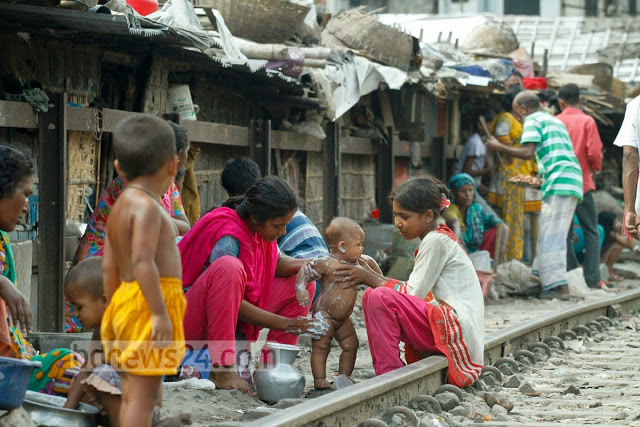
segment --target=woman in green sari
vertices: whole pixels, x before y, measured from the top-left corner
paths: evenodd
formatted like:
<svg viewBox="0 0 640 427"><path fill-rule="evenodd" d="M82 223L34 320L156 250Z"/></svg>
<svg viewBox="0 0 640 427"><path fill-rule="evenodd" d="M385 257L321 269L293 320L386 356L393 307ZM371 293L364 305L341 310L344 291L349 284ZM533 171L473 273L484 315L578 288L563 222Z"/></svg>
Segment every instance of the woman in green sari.
<svg viewBox="0 0 640 427"><path fill-rule="evenodd" d="M33 189L34 179L34 167L32 161L20 151L7 145L0 145L0 219L0 356L41 361L42 368L36 369L29 384L29 390L52 394L65 395L72 380L82 363L82 358L67 349L56 349L46 354L37 355L30 343L24 339L22 332L32 332L31 311L28 303L16 286L16 269L8 234L21 222L21 218L30 211L28 201Z"/></svg>
<svg viewBox="0 0 640 427"><path fill-rule="evenodd" d="M465 173L460 173L451 178L449 186L454 197L452 203L445 213L444 218L447 224L454 232L465 247L469 254L483 250L488 251L496 266L503 262L508 238L508 228L503 221L490 212L486 211L482 206L475 201L476 190L476 182L471 176Z"/></svg>

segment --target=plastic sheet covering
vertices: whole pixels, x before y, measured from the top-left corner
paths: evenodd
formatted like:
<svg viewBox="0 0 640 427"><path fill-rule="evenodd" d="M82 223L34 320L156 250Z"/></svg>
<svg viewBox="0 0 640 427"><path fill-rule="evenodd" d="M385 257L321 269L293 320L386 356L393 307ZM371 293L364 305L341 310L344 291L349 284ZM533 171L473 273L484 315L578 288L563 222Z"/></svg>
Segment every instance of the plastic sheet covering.
<svg viewBox="0 0 640 427"><path fill-rule="evenodd" d="M187 0L168 0L161 9L146 17L136 16L143 28L158 28L158 24L167 27L171 31L190 40L194 46L203 51L209 48L209 38L199 23L197 15L191 3Z"/></svg>
<svg viewBox="0 0 640 427"><path fill-rule="evenodd" d="M493 79L497 81L504 81L508 79L510 75L514 72L515 68L512 61L498 58L490 58L478 61L475 63L488 71Z"/></svg>
<svg viewBox="0 0 640 427"><path fill-rule="evenodd" d="M216 10L212 10L213 14L216 20L216 26L218 31L219 37L218 41L221 45L227 57L231 59L242 60L247 60L247 57L241 52L230 31L227 27L225 23L224 19L221 14Z"/></svg>
<svg viewBox="0 0 640 427"><path fill-rule="evenodd" d="M319 96L324 100L327 105L326 115L331 121L335 121L356 104L361 97L378 89L381 82L385 82L392 90L400 89L407 80L408 74L399 69L374 63L362 57L356 56L350 51L340 57L332 54L331 61L325 69L312 69L311 74L318 87Z"/></svg>

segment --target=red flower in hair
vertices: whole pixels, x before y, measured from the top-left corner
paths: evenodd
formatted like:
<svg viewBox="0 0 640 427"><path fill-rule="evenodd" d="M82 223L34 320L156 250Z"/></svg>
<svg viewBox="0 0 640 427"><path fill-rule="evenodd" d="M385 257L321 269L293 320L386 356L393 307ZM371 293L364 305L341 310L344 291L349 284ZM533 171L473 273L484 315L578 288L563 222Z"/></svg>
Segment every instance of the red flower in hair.
<svg viewBox="0 0 640 427"><path fill-rule="evenodd" d="M441 211L449 207L451 203L444 193L441 193L441 200L440 209Z"/></svg>

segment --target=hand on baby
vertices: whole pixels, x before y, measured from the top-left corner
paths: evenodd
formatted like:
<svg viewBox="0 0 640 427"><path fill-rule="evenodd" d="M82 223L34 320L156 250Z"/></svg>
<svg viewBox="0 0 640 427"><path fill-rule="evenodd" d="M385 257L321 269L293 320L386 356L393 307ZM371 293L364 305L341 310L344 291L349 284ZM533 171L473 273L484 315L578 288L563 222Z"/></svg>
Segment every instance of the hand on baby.
<svg viewBox="0 0 640 427"><path fill-rule="evenodd" d="M310 296L307 290L303 288L299 288L296 284L296 297L298 301L301 306L305 307L309 306L310 302Z"/></svg>
<svg viewBox="0 0 640 427"><path fill-rule="evenodd" d="M337 267L334 273L336 277L335 282L343 284L343 289L347 289L361 284L365 284L368 282L369 278L376 275L370 266L365 263L358 263L358 265L346 265Z"/></svg>
<svg viewBox="0 0 640 427"><path fill-rule="evenodd" d="M326 335L330 325L327 321L326 317L322 312L318 312L311 320L305 317L300 317L289 319L289 325L286 331L287 332L294 335L301 335L308 336L315 339L318 339Z"/></svg>
<svg viewBox="0 0 640 427"><path fill-rule="evenodd" d="M314 270L315 260L311 260L304 265L298 272L296 279L296 297L300 305L305 307L310 305L311 300L308 292L306 289L306 284L311 281L317 280L322 277Z"/></svg>
<svg viewBox="0 0 640 427"><path fill-rule="evenodd" d="M170 319L166 311L164 314L154 315L151 316L151 333L150 340L155 342L155 346L160 348L167 347L172 339L173 333L173 327Z"/></svg>

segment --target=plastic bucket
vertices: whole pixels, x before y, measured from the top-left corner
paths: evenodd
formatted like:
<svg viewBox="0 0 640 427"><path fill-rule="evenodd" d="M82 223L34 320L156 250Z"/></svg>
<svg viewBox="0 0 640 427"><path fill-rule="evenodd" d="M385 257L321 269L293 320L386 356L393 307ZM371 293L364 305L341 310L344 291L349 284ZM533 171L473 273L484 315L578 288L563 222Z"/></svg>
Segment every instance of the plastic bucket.
<svg viewBox="0 0 640 427"><path fill-rule="evenodd" d="M41 363L18 359L4 357L0 357L0 390L3 390L0 394L0 409L11 410L22 406L28 384L31 378L33 369L41 367Z"/></svg>
<svg viewBox="0 0 640 427"><path fill-rule="evenodd" d="M199 107L193 104L189 86L187 85L175 85L168 88L168 100L171 107L171 112L176 113L180 115L181 120L197 120L196 115L199 111Z"/></svg>

